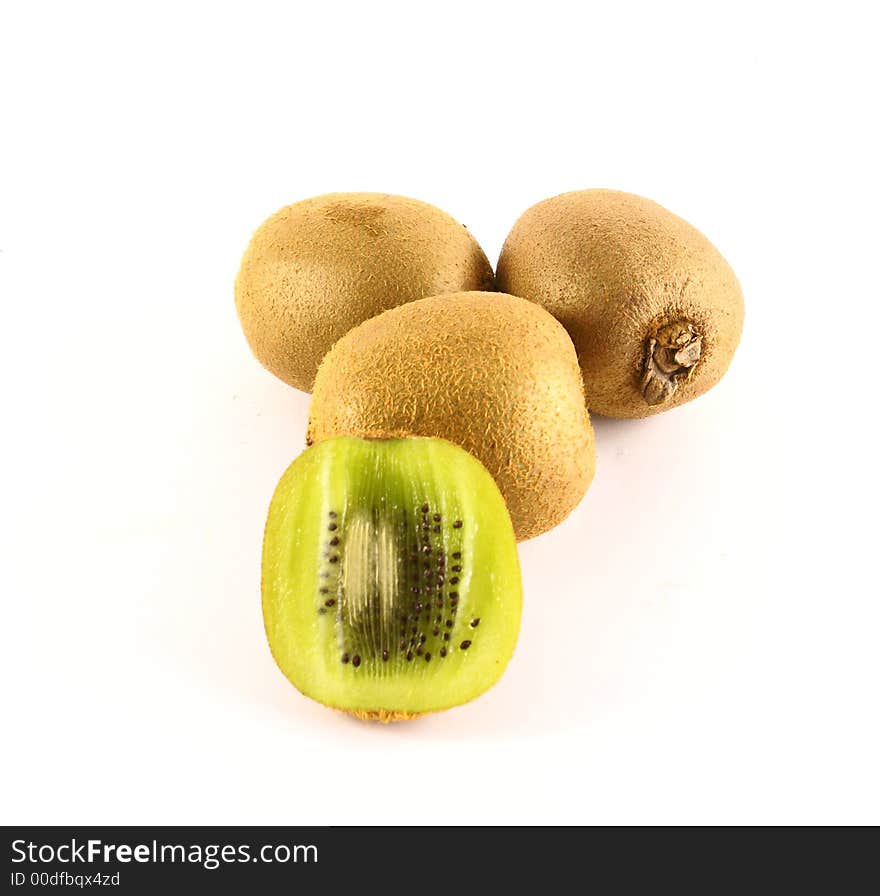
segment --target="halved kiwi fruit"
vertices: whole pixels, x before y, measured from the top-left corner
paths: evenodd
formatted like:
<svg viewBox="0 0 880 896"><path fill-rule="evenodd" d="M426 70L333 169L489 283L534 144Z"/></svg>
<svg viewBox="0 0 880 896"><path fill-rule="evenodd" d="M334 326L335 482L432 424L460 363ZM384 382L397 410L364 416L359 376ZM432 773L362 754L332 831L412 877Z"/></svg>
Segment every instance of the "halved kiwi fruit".
<svg viewBox="0 0 880 896"><path fill-rule="evenodd" d="M590 411L613 417L644 417L687 402L711 388L725 374L739 341L744 315L742 292L733 270L705 236L681 218L648 199L619 191L595 189L562 194L531 207L520 217L507 237L499 260L497 273L499 288L542 305L565 326L575 346L583 375L586 399Z"/></svg>
<svg viewBox="0 0 880 896"><path fill-rule="evenodd" d="M498 681L513 652L521 620L522 588L513 528L503 500L491 476L474 457L446 440L424 438L371 440L343 437L328 440L302 453L281 477L270 506L264 540L262 585L264 622L270 647L280 669L301 692L319 702L362 718L386 721L404 719L466 703Z"/></svg>

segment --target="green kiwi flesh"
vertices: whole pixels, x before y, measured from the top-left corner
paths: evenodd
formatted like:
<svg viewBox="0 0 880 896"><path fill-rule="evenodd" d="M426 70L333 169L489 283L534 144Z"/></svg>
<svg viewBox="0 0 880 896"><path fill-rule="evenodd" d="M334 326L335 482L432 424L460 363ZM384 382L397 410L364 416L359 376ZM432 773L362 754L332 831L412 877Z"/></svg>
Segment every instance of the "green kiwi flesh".
<svg viewBox="0 0 880 896"><path fill-rule="evenodd" d="M340 436L308 449L291 464L279 482L270 505L264 540L262 576L262 603L266 633L275 662L299 691L317 701L366 719L385 721L409 718L467 702L490 688L500 677L513 652L519 629L523 597L514 531L503 500L491 476L477 460L462 449L441 439L421 438L371 440Z"/></svg>

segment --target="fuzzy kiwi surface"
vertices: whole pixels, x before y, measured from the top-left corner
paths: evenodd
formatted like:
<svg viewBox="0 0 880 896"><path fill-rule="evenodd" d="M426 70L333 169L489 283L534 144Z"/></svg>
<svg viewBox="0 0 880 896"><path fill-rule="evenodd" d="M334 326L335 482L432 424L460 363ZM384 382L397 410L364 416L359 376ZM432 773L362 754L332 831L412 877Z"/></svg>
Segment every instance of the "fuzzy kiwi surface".
<svg viewBox="0 0 880 896"><path fill-rule="evenodd" d="M540 306L523 299L499 293L470 292L425 298L386 312L354 328L333 347L319 367L309 413L308 444L343 435L367 437L418 436L443 438L464 448L480 460L494 478L506 502L518 539L523 540L543 533L565 519L582 498L591 481L595 465L594 438L584 400L582 382L573 345L562 326Z"/></svg>
<svg viewBox="0 0 880 896"><path fill-rule="evenodd" d="M499 288L541 304L566 327L576 347L583 374L587 402L591 411L614 418L644 417L683 404L708 390L724 375L732 359L743 327L744 308L740 285L732 269L705 236L681 218L648 199L618 191L596 189L562 194L531 207L519 218L506 240L497 266Z"/></svg>
<svg viewBox="0 0 880 896"><path fill-rule="evenodd" d="M336 193L311 198L281 209L264 222L254 234L242 260L235 284L235 301L241 325L253 353L266 368L292 386L309 392L321 359L334 342L359 323L397 305L430 295L465 290L494 290L493 271L483 251L465 226L431 204L400 196L375 193Z"/></svg>
<svg viewBox="0 0 880 896"><path fill-rule="evenodd" d="M464 703L480 695L499 679L514 650L520 623L522 592L515 537L504 503L490 475L474 458L453 444L435 439L368 440L340 437L306 450L283 474L270 504L263 548L262 599L265 626L271 650L280 669L301 692L321 703L372 721L404 720Z"/></svg>

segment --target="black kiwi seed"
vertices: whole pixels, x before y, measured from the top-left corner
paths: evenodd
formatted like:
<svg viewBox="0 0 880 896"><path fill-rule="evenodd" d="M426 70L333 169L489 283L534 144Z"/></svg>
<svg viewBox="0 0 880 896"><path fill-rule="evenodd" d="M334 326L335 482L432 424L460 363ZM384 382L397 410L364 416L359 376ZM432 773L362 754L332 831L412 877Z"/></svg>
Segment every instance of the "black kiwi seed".
<svg viewBox="0 0 880 896"><path fill-rule="evenodd" d="M439 636L440 632L439 628L435 626L432 631L433 636Z"/></svg>
<svg viewBox="0 0 880 896"><path fill-rule="evenodd" d="M331 555L328 559L331 564L333 564L337 563L339 559L338 555Z"/></svg>
<svg viewBox="0 0 880 896"><path fill-rule="evenodd" d="M349 661L349 654L347 653L343 653L341 657L341 660L343 664L347 664Z"/></svg>
<svg viewBox="0 0 880 896"><path fill-rule="evenodd" d="M451 619L447 619L445 623L446 627L452 628L450 627L452 627L454 623Z"/></svg>
<svg viewBox="0 0 880 896"><path fill-rule="evenodd" d="M475 628L479 625L480 621L480 618L474 618L470 623L471 628Z"/></svg>
<svg viewBox="0 0 880 896"><path fill-rule="evenodd" d="M453 528L457 529L461 528L463 524L461 520L455 520L453 524Z"/></svg>
<svg viewBox="0 0 880 896"><path fill-rule="evenodd" d="M472 642L469 640L465 640L461 642L460 647L462 650L466 650L470 647Z"/></svg>
<svg viewBox="0 0 880 896"><path fill-rule="evenodd" d="M441 520L441 516L439 513L435 513L433 516L434 521L436 522L440 522Z"/></svg>
<svg viewBox="0 0 880 896"><path fill-rule="evenodd" d="M416 649L416 654L421 656L424 651L424 648L420 643Z"/></svg>
<svg viewBox="0 0 880 896"><path fill-rule="evenodd" d="M427 514L429 511L429 505L426 503L422 505L421 509L422 513Z"/></svg>
<svg viewBox="0 0 880 896"><path fill-rule="evenodd" d="M328 530L330 531L334 531L338 528L337 523L333 522L330 522L328 526Z"/></svg>
<svg viewBox="0 0 880 896"><path fill-rule="evenodd" d="M425 661L428 662L431 660L431 654L430 652L426 652L424 656Z"/></svg>
<svg viewBox="0 0 880 896"><path fill-rule="evenodd" d="M355 654L352 659L352 664L354 667L358 667L361 663L361 659L359 655Z"/></svg>
<svg viewBox="0 0 880 896"><path fill-rule="evenodd" d="M389 659L389 652L387 649L383 649L382 653L382 657L383 661L388 661Z"/></svg>
<svg viewBox="0 0 880 896"><path fill-rule="evenodd" d="M450 580L450 584L457 584L459 583L459 579L457 576L453 576ZM331 557L331 562L333 562L332 558Z"/></svg>
<svg viewBox="0 0 880 896"><path fill-rule="evenodd" d="M461 572L462 567L459 565L454 565L450 569L454 572Z"/></svg>
<svg viewBox="0 0 880 896"><path fill-rule="evenodd" d="M461 558L461 552L457 551L452 554L453 559L457 560Z"/></svg>
<svg viewBox="0 0 880 896"><path fill-rule="evenodd" d="M432 528L434 532L435 533L439 534L441 532L441 528L440 526L436 526Z"/></svg>
<svg viewBox="0 0 880 896"><path fill-rule="evenodd" d="M413 653L412 651L408 651L406 655L407 662L408 661L412 661L413 659Z"/></svg>
<svg viewBox="0 0 880 896"><path fill-rule="evenodd" d="M449 641L450 639L450 635L447 631L447 633L444 633L443 638L444 641Z"/></svg>
<svg viewBox="0 0 880 896"><path fill-rule="evenodd" d="M432 549L430 545L429 544L425 544L422 548L422 552L425 554L430 554Z"/></svg>
<svg viewBox="0 0 880 896"><path fill-rule="evenodd" d="M329 592L329 588L325 587L321 587L320 589L319 587L319 593L322 594L328 594Z"/></svg>
<svg viewBox="0 0 880 896"><path fill-rule="evenodd" d="M427 637L425 634L421 634L420 637L420 643L425 643L426 639L427 641Z"/></svg>
<svg viewBox="0 0 880 896"><path fill-rule="evenodd" d="M325 607L333 607L337 601L333 598L331 598L325 601Z"/></svg>
<svg viewBox="0 0 880 896"><path fill-rule="evenodd" d="M338 516L336 512L331 510L328 514L329 518L334 519Z"/></svg>
<svg viewBox="0 0 880 896"><path fill-rule="evenodd" d="M330 539L329 543L331 546L335 546L339 544L339 539L336 535L334 537Z"/></svg>

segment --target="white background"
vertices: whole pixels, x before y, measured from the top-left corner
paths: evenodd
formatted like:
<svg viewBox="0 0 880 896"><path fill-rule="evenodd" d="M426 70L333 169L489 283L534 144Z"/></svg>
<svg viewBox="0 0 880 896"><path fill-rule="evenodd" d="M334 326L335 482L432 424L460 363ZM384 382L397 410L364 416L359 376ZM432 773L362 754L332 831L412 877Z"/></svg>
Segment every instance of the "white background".
<svg viewBox="0 0 880 896"><path fill-rule="evenodd" d="M3 403L2 482L2 821L6 823L550 823L879 822L877 503L878 178L876 35L862 3L806 4L446 3L188 4L7 3L0 29L0 281ZM722 249L743 282L748 310L742 345L726 380L699 401L647 421L596 421L599 471L587 497L565 525L521 547L526 603L519 649L500 685L471 705L403 726L365 726L300 697L275 668L264 640L259 605L259 557L265 510L276 480L303 445L308 399L266 373L249 354L235 315L231 283L252 230L280 205L327 191L384 190L432 201L468 225L493 260L517 215L542 197L595 185L647 194L696 224Z"/></svg>

